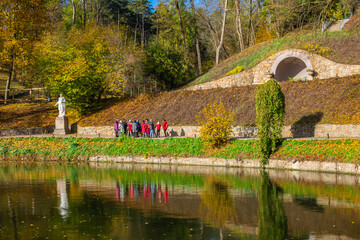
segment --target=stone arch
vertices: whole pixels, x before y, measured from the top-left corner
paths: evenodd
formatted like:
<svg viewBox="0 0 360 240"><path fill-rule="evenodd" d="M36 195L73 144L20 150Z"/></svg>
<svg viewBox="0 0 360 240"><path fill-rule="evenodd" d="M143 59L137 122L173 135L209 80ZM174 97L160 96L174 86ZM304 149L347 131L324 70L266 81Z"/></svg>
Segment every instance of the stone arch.
<svg viewBox="0 0 360 240"><path fill-rule="evenodd" d="M309 59L302 53L298 52L291 51L285 53L281 55L277 58L272 66L271 71L274 75L274 79L280 82L289 80L289 77L298 79L302 79L313 80L307 71L308 69L313 70L312 65Z"/></svg>

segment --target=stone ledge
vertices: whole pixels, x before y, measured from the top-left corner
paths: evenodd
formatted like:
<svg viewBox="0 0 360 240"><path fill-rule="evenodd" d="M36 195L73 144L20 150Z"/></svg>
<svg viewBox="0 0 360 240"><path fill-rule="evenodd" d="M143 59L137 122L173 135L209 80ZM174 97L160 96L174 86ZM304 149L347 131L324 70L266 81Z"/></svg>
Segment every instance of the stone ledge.
<svg viewBox="0 0 360 240"><path fill-rule="evenodd" d="M195 158L173 157L155 157L133 156L94 156L89 158L90 162L124 163L148 164L181 165L194 165L220 167L233 167L256 168L260 168L260 161L257 159L243 159L239 160L235 159L207 158ZM322 162L316 161L299 161L277 160L269 160L269 163L266 169L281 169L296 170L318 172L346 173L353 174L360 174L360 170L357 164L351 163Z"/></svg>

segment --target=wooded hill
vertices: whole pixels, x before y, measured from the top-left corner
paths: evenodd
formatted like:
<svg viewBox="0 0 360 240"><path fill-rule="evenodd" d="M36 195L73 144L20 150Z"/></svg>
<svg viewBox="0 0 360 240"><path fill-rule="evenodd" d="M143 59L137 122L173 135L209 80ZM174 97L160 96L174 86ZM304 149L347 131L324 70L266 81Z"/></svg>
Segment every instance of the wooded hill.
<svg viewBox="0 0 360 240"><path fill-rule="evenodd" d="M227 72L240 65L246 69L250 68L266 57L284 48L298 47L333 58L343 59L341 46L344 39L354 42L354 48L350 48L354 54L358 50L356 43L358 36L351 33L327 34L317 34L326 21L337 21L360 11L359 0L333 0L329 1L307 0L220 0L178 0L160 1L153 9L149 0L34 0L30 1L18 0L1 0L0 5L0 71L6 74L5 94L4 99L8 99L14 82L25 88L43 87L53 96L64 95L70 107L85 115L98 108L105 95L120 97L147 92L178 89L197 78L195 84L224 76ZM346 58L351 63L357 61L357 56ZM233 56L240 52L240 56Z"/></svg>

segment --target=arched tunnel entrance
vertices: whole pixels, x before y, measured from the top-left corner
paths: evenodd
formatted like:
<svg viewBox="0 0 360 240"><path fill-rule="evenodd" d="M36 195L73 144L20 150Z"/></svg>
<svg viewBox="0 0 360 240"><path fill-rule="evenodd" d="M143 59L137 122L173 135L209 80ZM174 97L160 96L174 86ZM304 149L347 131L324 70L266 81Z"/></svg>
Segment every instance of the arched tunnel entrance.
<svg viewBox="0 0 360 240"><path fill-rule="evenodd" d="M274 75L274 79L278 81L278 82L289 81L290 78L297 79L297 80L302 79L306 79L310 80L309 77L307 70L312 68L310 61L304 56L302 54L291 52L289 52L284 54L277 58L272 67L272 72Z"/></svg>

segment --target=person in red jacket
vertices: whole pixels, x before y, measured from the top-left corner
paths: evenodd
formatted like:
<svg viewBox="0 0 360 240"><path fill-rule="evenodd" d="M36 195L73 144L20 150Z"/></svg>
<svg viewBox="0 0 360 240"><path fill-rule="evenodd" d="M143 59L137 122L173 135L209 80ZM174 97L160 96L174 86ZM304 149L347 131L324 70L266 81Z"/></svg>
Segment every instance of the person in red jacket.
<svg viewBox="0 0 360 240"><path fill-rule="evenodd" d="M144 137L145 139L146 133L147 124L145 124L145 121L143 121L141 127L143 139Z"/></svg>
<svg viewBox="0 0 360 240"><path fill-rule="evenodd" d="M120 136L118 135L119 127L119 122L117 119L114 124L115 137L116 137Z"/></svg>
<svg viewBox="0 0 360 240"><path fill-rule="evenodd" d="M166 136L166 131L168 128L168 124L166 120L164 119L163 125L162 125L164 133L165 138L167 135Z"/></svg>
<svg viewBox="0 0 360 240"><path fill-rule="evenodd" d="M131 136L129 137L133 136L132 126L132 122L133 121L129 120L128 128L129 132L128 130L128 136Z"/></svg>
<svg viewBox="0 0 360 240"><path fill-rule="evenodd" d="M156 133L156 137L160 137L161 124L158 122L157 121L156 128L157 132Z"/></svg>

